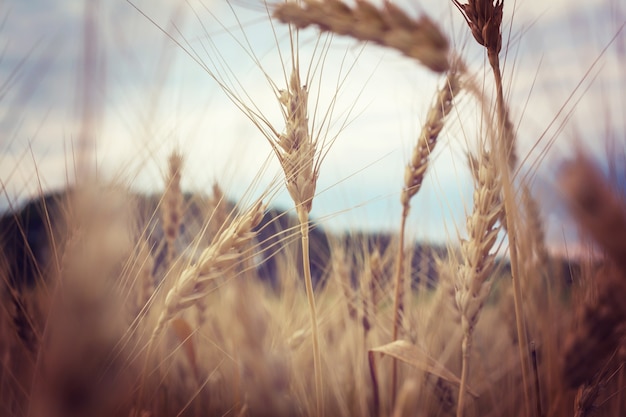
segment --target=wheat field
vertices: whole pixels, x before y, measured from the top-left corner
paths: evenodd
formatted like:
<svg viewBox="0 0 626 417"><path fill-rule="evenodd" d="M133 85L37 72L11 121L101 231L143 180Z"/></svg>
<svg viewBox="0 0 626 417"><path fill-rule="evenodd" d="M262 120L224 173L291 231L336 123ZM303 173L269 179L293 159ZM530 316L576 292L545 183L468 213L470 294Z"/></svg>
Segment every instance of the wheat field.
<svg viewBox="0 0 626 417"><path fill-rule="evenodd" d="M245 116L270 155L257 174L273 178L267 185L255 179L238 200L217 182L202 193L184 189L189 154L174 148L162 162L160 189L147 192L131 187L133 168L105 179L87 155L72 153L75 176L62 191L43 191L26 203L11 201L9 176L0 179L10 208L0 219L0 415L20 417L113 416L133 417L190 416L410 416L505 417L618 416L626 414L626 197L620 185L583 144L574 145L553 170L560 198L580 233L577 256L558 256L548 242L542 200L533 193L533 176L550 149L553 138L538 138L530 151L521 141L516 103L510 101L508 71L517 36L507 24L515 19L515 5L501 0L450 1L450 10L462 24L454 33L419 7L417 13L391 1L292 0L265 3L227 2L235 17L243 5L272 28L281 60L277 78L250 44L239 45L266 79L269 94L258 102L235 80L224 51L211 62L176 30L151 20L149 10L128 2L135 13L191 59L229 100L229 111ZM378 48L410 62L436 81L403 165L396 167L403 179L389 190L395 201L393 231L333 230L314 214L331 154L352 122L359 93L344 111L334 108L351 71L328 83L322 74L336 43L354 48ZM444 245L413 240L411 218L428 215L412 207L422 195L422 187L440 161L435 151L454 148L470 178L463 232L450 232ZM78 140L86 139L95 123L86 109ZM85 62L89 62L90 9L85 7ZM610 44L624 45L624 21L619 23ZM283 210L274 206L282 192L291 206ZM623 153L626 128L613 143ZM277 111L267 116L262 105L272 100ZM221 28L228 34L248 29L242 22L236 28ZM463 140L451 141L449 131L459 132ZM95 68L85 65L85 81ZM554 115L557 124L570 116ZM619 21L620 6L611 3ZM614 164L626 163L616 155Z"/></svg>

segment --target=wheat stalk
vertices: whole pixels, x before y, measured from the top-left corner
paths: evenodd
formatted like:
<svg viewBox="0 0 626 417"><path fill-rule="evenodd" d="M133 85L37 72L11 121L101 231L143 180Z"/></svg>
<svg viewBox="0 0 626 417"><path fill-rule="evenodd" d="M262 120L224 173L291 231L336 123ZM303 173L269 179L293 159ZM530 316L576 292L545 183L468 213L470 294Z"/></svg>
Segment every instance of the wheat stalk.
<svg viewBox="0 0 626 417"><path fill-rule="evenodd" d="M240 258L239 251L249 243L255 235L252 229L259 224L262 218L265 207L260 200L246 212L235 220L215 238L214 242L202 252L196 264L190 266L183 271L181 275L166 295L164 305L151 336L151 344L156 340L164 328L176 315L194 305L201 299L207 295L211 288L211 283L226 270L232 267Z"/></svg>
<svg viewBox="0 0 626 417"><path fill-rule="evenodd" d="M308 100L308 90L301 84L298 65L294 63L289 83L287 90L281 92L279 100L283 107L283 116L285 120L285 133L279 135L277 141L270 141L274 151L278 158L285 175L287 189L296 207L301 233L304 277L312 331L313 354L315 375L316 409L316 415L322 415L322 393L321 359L320 352L316 308L310 268L309 251L309 214L312 208L312 203L315 193L321 160L316 157L316 142L309 133L307 104Z"/></svg>
<svg viewBox="0 0 626 417"><path fill-rule="evenodd" d="M136 288L137 298L136 310L138 313L142 311L142 309L147 308L150 300L155 290L155 278L153 274L154 266L154 259L150 251L149 245L147 241L143 240L138 243L136 258L138 265L138 272Z"/></svg>
<svg viewBox="0 0 626 417"><path fill-rule="evenodd" d="M495 244L500 227L498 222L502 206L499 196L501 191L501 183L494 157L483 148L479 167L471 171L477 173L472 214L467 221L468 240L461 240L461 251L463 262L459 267L455 289L455 302L461 316L461 324L463 333L462 348L462 363L461 386L457 408L457 417L462 417L464 409L465 390L467 383L473 332L478 320L484 303L490 291L491 283L487 281L494 267L495 255L491 252Z"/></svg>
<svg viewBox="0 0 626 417"><path fill-rule="evenodd" d="M404 267L404 245L406 221L410 211L410 201L420 189L429 164L430 155L436 145L440 134L444 126L444 120L450 112L453 106L453 99L459 93L461 84L459 78L462 67L459 62L459 66L454 66L448 73L444 84L438 92L433 103L428 112L427 117L412 153L409 164L405 167L404 183L401 195L402 212L400 229L398 254L396 262L393 316L393 331L392 335L393 341L398 340L398 334L401 324L404 307L402 301ZM395 398L396 388L397 363L394 359L392 367L392 398Z"/></svg>
<svg viewBox="0 0 626 417"><path fill-rule="evenodd" d="M303 2L287 2L277 5L274 11L274 16L284 23L290 23L299 28L303 28L313 25L318 26L320 30L342 35L347 35L362 41L371 41L380 45L398 50L405 55L415 59L433 71L442 73L449 69L448 54L449 43L435 23L426 16L415 19L409 16L391 2L386 1L380 10L365 0L358 0L352 8L338 0L307 0Z"/></svg>
<svg viewBox="0 0 626 417"><path fill-rule="evenodd" d="M498 131L496 136L492 138L492 147L498 154L498 169L502 174L502 191L504 202L504 209L506 213L505 225L508 235L516 321L525 400L525 415L529 415L530 405L529 381L530 381L527 357L528 344L523 317L522 297L519 279L518 249L515 217L517 213L515 193L513 188L512 171L518 162L515 150L515 135L504 98L499 56L502 46L502 38L501 27L503 15L503 0L469 0L467 4L462 4L457 0L452 1L462 13L476 41L486 49L489 61L494 77L496 88L496 107Z"/></svg>

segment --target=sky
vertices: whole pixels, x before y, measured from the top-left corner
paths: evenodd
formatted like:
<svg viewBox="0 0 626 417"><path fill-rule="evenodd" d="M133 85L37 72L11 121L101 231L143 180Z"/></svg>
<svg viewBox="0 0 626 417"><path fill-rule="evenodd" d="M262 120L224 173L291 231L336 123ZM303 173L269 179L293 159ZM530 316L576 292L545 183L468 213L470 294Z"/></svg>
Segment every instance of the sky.
<svg viewBox="0 0 626 417"><path fill-rule="evenodd" d="M27 197L73 183L84 165L90 165L102 178L119 180L140 192L161 190L168 153L178 149L185 157L182 186L188 191L208 192L217 180L230 198L247 205L268 190L267 201L285 209L293 205L282 183L280 168L265 136L237 106L249 106L280 132L283 124L275 91L285 86L291 70L289 37L286 26L269 20L264 3L258 0L131 0L84 1L76 0L7 0L0 4L0 131L0 209L23 202ZM559 251L576 240L576 229L568 222L556 179L561 164L582 146L608 174L612 165L621 188L626 170L626 70L626 8L620 0L505 1L504 18L503 77L511 114L518 132L517 150L523 163L520 171L528 181L542 209L550 246ZM299 33L300 68L310 93L309 120L326 147L311 216L329 229L397 230L400 219L399 199L404 169L428 108L442 80L399 53L346 38L320 36L315 28ZM433 154L424 185L413 201L408 234L419 239L441 242L464 235L465 218L472 207L472 185L465 154L477 137L480 108L472 98L461 94ZM438 24L490 95L493 82L482 52L450 1L427 0L396 2L415 18L426 13ZM236 100L229 99L222 84Z"/></svg>

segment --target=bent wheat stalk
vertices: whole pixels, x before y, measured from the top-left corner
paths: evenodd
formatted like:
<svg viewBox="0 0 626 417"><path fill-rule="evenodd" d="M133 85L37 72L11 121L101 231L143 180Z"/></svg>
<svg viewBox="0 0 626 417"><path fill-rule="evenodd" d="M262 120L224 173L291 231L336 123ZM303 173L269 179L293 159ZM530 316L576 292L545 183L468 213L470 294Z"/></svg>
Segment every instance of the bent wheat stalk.
<svg viewBox="0 0 626 417"><path fill-rule="evenodd" d="M393 332L392 337L394 341L398 339L398 332L401 325L404 307L402 303L403 278L404 274L404 246L406 221L410 211L410 201L420 189L429 164L429 157L436 145L444 124L444 120L452 109L454 97L459 93L461 84L459 78L461 67L455 66L448 72L445 83L438 92L434 102L429 110L426 121L421 131L417 142L413 150L410 161L405 170L404 185L401 194L402 211L398 251L396 263L395 278ZM397 383L397 363L394 358L392 368L392 398L395 398Z"/></svg>

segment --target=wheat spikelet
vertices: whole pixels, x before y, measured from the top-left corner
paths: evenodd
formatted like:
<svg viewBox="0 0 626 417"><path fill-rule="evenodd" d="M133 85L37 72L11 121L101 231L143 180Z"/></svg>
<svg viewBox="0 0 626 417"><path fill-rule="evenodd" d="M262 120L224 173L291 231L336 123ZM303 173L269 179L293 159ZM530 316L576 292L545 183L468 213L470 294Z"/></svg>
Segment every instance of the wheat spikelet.
<svg viewBox="0 0 626 417"><path fill-rule="evenodd" d="M455 289L455 302L461 316L461 325L463 333L462 350L463 355L462 382L457 411L457 416L462 417L464 409L464 401L473 331L477 323L484 303L490 291L491 283L487 281L494 267L495 255L491 252L496 241L500 228L498 221L502 205L499 199L501 185L493 155L483 149L482 156L479 161L480 165L478 169L471 170L478 173L474 195L473 212L467 220L468 240L461 240L461 254L464 262L459 267Z"/></svg>
<svg viewBox="0 0 626 417"><path fill-rule="evenodd" d="M381 10L364 0L358 0L352 8L339 0L308 0L303 2L286 2L278 5L274 11L274 17L283 22L293 24L300 29L312 25L316 25L323 31L327 31L342 35L348 35L362 41L371 41L383 46L395 49L407 56L415 59L433 71L438 72L445 72L450 66L448 60L448 41L434 22L424 15L418 19L413 19L391 2L385 2Z"/></svg>
<svg viewBox="0 0 626 417"><path fill-rule="evenodd" d="M252 208L235 220L215 238L214 242L202 252L196 264L186 268L165 297L165 304L151 336L152 342L157 338L167 323L182 311L194 305L210 291L212 281L219 276L225 270L233 266L240 257L239 252L256 234L251 230L258 225L262 218L265 207L259 200Z"/></svg>
<svg viewBox="0 0 626 417"><path fill-rule="evenodd" d="M163 204L161 210L164 235L167 249L166 254L165 265L166 269L176 257L176 250L175 243L178 236L183 215L182 210L183 197L180 183L183 160L182 155L177 152L172 152L168 160L168 174L165 182L166 186L163 198Z"/></svg>

